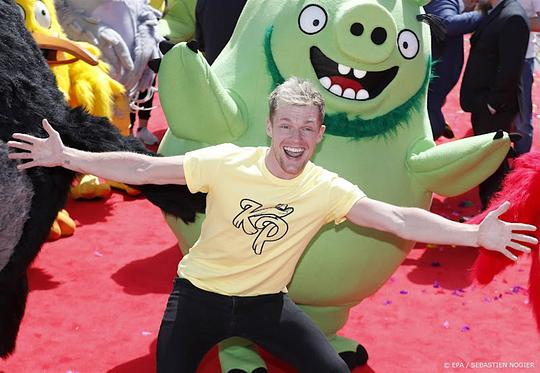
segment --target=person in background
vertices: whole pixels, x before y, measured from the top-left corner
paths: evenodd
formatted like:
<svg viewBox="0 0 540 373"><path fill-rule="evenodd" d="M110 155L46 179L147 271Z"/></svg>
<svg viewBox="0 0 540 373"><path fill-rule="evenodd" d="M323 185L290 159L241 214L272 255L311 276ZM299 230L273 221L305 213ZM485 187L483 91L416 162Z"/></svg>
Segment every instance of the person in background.
<svg viewBox="0 0 540 373"><path fill-rule="evenodd" d="M525 57L521 80L522 90L520 100L520 110L514 122L516 131L522 135L522 138L515 143L514 148L518 155L526 153L530 151L532 145L533 133L533 116L532 93L532 88L534 77L536 36L536 32L540 31L540 0L518 0L524 9L531 22L531 30L528 47Z"/></svg>
<svg viewBox="0 0 540 373"><path fill-rule="evenodd" d="M483 17L482 12L473 10L479 0L433 0L424 7L426 13L438 16L446 28L446 37L441 41L433 37L431 44L432 48L433 72L434 77L430 82L428 93L428 113L433 134L435 140L442 136L446 138L453 138L454 134L450 126L446 121L442 109L447 96L457 83L464 63L464 54L463 35L474 31Z"/></svg>
<svg viewBox="0 0 540 373"><path fill-rule="evenodd" d="M523 8L517 0L480 0L479 6L491 6L489 13L482 21L470 39L471 47L469 56L463 77L460 93L460 103L463 110L471 113L471 124L475 135L485 134L499 130L510 132L514 118L519 111L518 101L520 94L522 69L529 38L529 20ZM492 195L499 190L502 181L509 168L509 162L505 159L497 170L487 179L479 185L480 200L485 210Z"/></svg>

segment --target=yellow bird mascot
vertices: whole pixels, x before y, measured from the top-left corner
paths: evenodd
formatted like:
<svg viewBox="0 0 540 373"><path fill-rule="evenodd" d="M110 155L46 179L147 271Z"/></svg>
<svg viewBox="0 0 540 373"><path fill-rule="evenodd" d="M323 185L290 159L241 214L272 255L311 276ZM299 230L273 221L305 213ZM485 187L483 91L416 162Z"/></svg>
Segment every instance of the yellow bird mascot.
<svg viewBox="0 0 540 373"><path fill-rule="evenodd" d="M69 105L73 107L81 106L92 115L106 117L111 120L124 136L129 134L129 118L125 109L128 105L124 87L109 76L109 67L104 62L99 60L101 54L98 48L88 43L80 42L76 43L68 40L58 21L53 0L16 0L26 25L44 54L56 78L57 84ZM87 199L110 196L110 186L120 187L130 194L139 194L136 190L108 182L102 182L93 175L83 175L71 189L71 193L74 198L83 198ZM66 211L61 210L51 228L49 239L54 240L74 233L75 224Z"/></svg>

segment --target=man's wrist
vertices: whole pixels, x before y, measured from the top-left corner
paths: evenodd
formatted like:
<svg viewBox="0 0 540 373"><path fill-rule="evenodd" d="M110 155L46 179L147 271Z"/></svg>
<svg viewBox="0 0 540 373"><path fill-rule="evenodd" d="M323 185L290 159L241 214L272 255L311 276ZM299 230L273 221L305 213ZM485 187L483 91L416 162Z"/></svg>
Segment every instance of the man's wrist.
<svg viewBox="0 0 540 373"><path fill-rule="evenodd" d="M75 160L77 156L78 155L74 153L78 150L64 146L61 152L60 158L60 162L59 166L61 166L67 168L71 170L77 171L79 171L74 169L75 165Z"/></svg>
<svg viewBox="0 0 540 373"><path fill-rule="evenodd" d="M481 241L480 230L480 225L472 225L474 234L474 237L473 244L469 246L473 247L481 247L482 245L480 241Z"/></svg>
<svg viewBox="0 0 540 373"><path fill-rule="evenodd" d="M70 165L71 167L71 161L68 150L64 148L61 153L60 160L60 166L66 167L67 169Z"/></svg>

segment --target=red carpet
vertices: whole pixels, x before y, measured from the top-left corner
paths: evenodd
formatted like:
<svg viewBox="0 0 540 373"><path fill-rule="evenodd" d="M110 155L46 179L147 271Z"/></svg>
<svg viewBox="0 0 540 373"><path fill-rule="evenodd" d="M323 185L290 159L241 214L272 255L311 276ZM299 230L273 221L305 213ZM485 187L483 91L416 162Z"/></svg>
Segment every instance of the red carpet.
<svg viewBox="0 0 540 373"><path fill-rule="evenodd" d="M86 202L70 201L67 207L78 226L74 236L46 244L29 273L31 291L15 354L6 361L0 361L0 373L60 372L81 373L107 372L120 373L153 372L157 332L180 254L175 238L164 222L159 210L142 199L134 199L115 192L109 200ZM354 372L440 372L473 370L481 372L508 370L514 372L540 372L540 340L526 300L526 294L529 259L525 257L488 286L480 287L470 282L467 272L478 252L469 248L431 247L417 245L391 279L379 292L353 309L349 321L340 334L358 339L370 353L369 365ZM455 220L475 214L479 210L476 190L455 198L435 198L432 210ZM469 116L458 110L457 95L454 91L446 106L447 117L459 138L469 134ZM220 371L214 349L207 356L199 372L212 373ZM156 109L150 127L161 136L166 125L162 113ZM271 373L293 372L269 357ZM539 150L538 130L534 149ZM539 90L536 84L535 98Z"/></svg>

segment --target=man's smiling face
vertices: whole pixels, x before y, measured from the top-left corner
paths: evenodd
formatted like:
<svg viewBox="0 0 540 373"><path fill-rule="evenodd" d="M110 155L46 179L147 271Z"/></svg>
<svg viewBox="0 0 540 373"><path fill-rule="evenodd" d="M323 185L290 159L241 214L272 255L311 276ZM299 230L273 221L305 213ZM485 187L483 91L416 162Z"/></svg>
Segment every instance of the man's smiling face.
<svg viewBox="0 0 540 373"><path fill-rule="evenodd" d="M270 149L266 157L266 165L271 173L275 176L284 179L291 179L299 175L313 155L317 145L322 139L325 127L322 123L320 110L315 106L303 106L284 104L278 107L267 121L266 132L272 138Z"/></svg>

